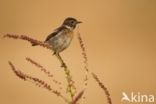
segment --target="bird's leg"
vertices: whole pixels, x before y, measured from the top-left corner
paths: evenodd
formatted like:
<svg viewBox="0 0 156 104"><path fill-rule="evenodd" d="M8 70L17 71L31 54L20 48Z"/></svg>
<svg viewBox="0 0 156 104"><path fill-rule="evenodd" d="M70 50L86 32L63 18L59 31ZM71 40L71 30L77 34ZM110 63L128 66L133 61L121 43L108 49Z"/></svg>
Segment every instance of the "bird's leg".
<svg viewBox="0 0 156 104"><path fill-rule="evenodd" d="M59 60L61 63L61 67L67 68L67 67L59 53L56 54L56 55Z"/></svg>

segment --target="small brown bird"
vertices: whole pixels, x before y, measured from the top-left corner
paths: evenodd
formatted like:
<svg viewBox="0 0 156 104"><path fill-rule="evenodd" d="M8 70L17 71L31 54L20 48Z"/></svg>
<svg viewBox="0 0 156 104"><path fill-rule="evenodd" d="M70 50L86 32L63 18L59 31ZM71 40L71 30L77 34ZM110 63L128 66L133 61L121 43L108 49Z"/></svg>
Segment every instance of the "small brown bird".
<svg viewBox="0 0 156 104"><path fill-rule="evenodd" d="M70 44L72 40L73 36L73 31L76 27L77 24L82 23L82 22L75 19L76 18L69 17L67 18L66 18L61 26L54 30L54 32L47 36L46 41L45 39L45 43L47 43L51 45L52 47L53 52L54 50L54 55L56 55L61 62L63 64L60 66L65 67L66 67L65 63L63 62L62 58L61 58L59 53L66 49ZM36 46L36 44L32 44L32 46Z"/></svg>

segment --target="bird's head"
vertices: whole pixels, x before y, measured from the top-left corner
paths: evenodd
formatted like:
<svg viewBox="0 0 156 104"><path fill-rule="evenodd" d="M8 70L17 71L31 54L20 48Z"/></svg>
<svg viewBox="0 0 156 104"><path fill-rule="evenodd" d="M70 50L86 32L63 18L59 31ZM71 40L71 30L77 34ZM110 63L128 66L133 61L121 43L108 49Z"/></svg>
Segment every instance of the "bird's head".
<svg viewBox="0 0 156 104"><path fill-rule="evenodd" d="M82 23L82 22L75 19L76 18L69 17L65 19L63 23L64 26L68 26L68 27L73 29L77 27L75 26L80 23Z"/></svg>

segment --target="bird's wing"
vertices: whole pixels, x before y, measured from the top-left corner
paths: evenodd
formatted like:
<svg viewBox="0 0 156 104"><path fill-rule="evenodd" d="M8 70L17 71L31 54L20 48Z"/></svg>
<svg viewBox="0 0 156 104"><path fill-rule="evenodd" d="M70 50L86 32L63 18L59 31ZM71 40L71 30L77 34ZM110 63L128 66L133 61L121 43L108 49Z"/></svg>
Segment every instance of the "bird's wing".
<svg viewBox="0 0 156 104"><path fill-rule="evenodd" d="M54 30L54 32L48 35L45 41L45 42L52 38L52 37L56 37L54 36L58 35L58 33L67 28L64 26L62 26Z"/></svg>
<svg viewBox="0 0 156 104"><path fill-rule="evenodd" d="M46 42L47 41L56 35L57 35L58 32L54 31L54 32L48 35L45 41Z"/></svg>

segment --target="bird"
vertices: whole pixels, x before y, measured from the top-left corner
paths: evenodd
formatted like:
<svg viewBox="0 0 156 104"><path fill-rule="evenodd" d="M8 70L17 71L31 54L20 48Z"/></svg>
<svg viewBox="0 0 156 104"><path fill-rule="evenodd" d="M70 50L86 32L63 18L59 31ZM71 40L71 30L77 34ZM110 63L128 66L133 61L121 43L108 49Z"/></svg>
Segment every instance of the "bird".
<svg viewBox="0 0 156 104"><path fill-rule="evenodd" d="M63 60L62 59L60 55L60 51L61 52L68 48L71 43L72 39L73 39L74 31L74 30L78 24L82 23L83 22L79 21L76 19L72 17L67 17L63 22L61 26L55 29L52 33L48 35L44 42L47 43L52 46L52 49L54 53L52 54L56 55L59 60L60 60L62 68L63 67L67 67ZM38 44L32 44L32 46L36 46Z"/></svg>

